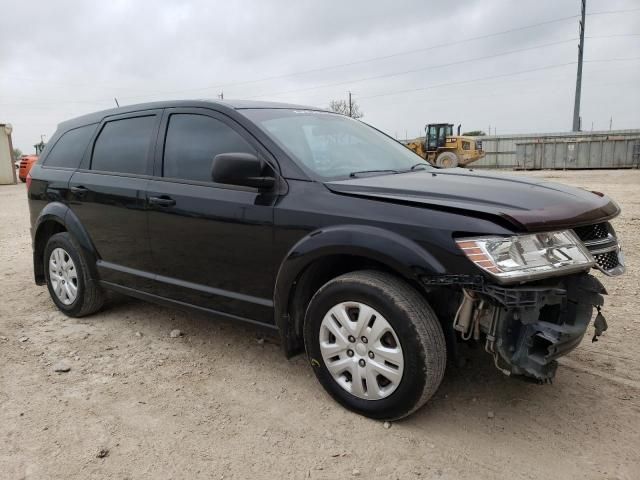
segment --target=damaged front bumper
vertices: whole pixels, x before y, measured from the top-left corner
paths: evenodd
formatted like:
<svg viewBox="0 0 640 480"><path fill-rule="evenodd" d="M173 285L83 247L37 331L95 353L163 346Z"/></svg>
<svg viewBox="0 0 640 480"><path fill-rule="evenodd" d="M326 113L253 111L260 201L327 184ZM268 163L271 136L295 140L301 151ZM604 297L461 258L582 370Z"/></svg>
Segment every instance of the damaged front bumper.
<svg viewBox="0 0 640 480"><path fill-rule="evenodd" d="M484 333L486 350L493 356L496 366L507 375L523 375L543 382L552 380L558 367L557 359L574 349L581 341L591 320L595 307L599 313L603 303L603 296L607 293L603 285L594 277L586 273L562 278L549 283L510 288L486 284L465 289L465 296L457 315L454 328L462 332L462 337L474 335L480 340L480 332ZM596 334L607 328L604 318L599 314L596 324ZM459 318L460 314L465 315L465 311L469 312L468 318ZM470 308L463 308L466 301L471 302Z"/></svg>

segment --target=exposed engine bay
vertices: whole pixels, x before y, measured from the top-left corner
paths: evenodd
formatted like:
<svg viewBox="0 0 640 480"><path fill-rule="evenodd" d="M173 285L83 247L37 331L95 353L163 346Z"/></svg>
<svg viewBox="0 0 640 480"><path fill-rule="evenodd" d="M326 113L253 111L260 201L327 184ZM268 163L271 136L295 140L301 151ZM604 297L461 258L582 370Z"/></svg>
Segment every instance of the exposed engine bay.
<svg viewBox="0 0 640 480"><path fill-rule="evenodd" d="M595 328L594 341L608 326L600 311L604 302L603 297L607 292L599 280L588 274L579 274L562 278L553 282L531 286L505 288L487 284L463 288L463 295L453 321L453 328L461 340L471 340L484 343L484 348L493 358L496 367L507 375L523 375L541 382L551 382L558 366L557 359L574 349L581 341L591 320L594 308L598 311L594 324Z"/></svg>

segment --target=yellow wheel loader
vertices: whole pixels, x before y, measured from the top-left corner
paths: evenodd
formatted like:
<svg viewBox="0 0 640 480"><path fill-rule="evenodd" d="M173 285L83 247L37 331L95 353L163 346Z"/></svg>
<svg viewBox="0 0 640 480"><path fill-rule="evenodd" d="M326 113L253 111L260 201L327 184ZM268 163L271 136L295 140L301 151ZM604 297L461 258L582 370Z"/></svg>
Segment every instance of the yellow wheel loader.
<svg viewBox="0 0 640 480"><path fill-rule="evenodd" d="M430 124L425 127L426 136L425 139L417 139L407 144L406 146L425 159L431 164L441 168L449 168L466 166L475 161L485 156L485 152L482 149L482 142L471 137L463 136L460 135L460 127L459 125L457 135L453 135L453 124L443 124Z"/></svg>

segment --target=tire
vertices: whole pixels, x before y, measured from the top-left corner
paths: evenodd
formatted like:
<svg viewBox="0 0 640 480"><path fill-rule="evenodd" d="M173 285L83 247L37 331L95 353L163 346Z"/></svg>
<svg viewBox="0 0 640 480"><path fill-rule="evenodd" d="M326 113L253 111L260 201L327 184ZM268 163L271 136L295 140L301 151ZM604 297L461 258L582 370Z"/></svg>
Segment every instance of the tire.
<svg viewBox="0 0 640 480"><path fill-rule="evenodd" d="M26 178L24 178L24 179L20 177L20 181L23 183L26 183Z"/></svg>
<svg viewBox="0 0 640 480"><path fill-rule="evenodd" d="M52 300L63 313L71 317L82 317L98 311L104 303L104 296L102 291L95 280L90 277L86 261L79 246L71 234L67 232L61 232L50 237L45 247L43 262L46 282ZM72 289L64 287L62 297L56 291L60 286L58 281L68 286L69 282L75 286L75 297L71 299L69 293ZM55 263L60 269L55 273L51 267L52 255L55 251L54 262L56 257L63 260ZM66 270L62 265L73 266L75 273L75 279L71 268ZM62 272L61 276L56 274Z"/></svg>
<svg viewBox="0 0 640 480"><path fill-rule="evenodd" d="M436 161L436 165L441 168L454 168L458 166L459 162L458 158L456 154L452 152L443 152L438 156Z"/></svg>
<svg viewBox="0 0 640 480"><path fill-rule="evenodd" d="M305 346L308 358L320 383L331 396L345 408L370 418L381 420L396 420L412 414L431 398L441 383L446 365L446 351L444 334L436 315L422 295L398 277L380 271L356 271L333 279L318 290L311 300L305 316L304 333ZM346 334L355 332L359 324L362 328L357 334L362 336L353 343ZM379 337L375 332L384 328L385 321L392 330ZM393 382L394 376L387 377L379 375L380 371L393 373L400 379ZM344 341L348 348L333 356L335 350L341 349ZM354 373L362 382L362 389L354 380ZM383 352L394 351L394 357L389 357ZM347 317L338 314L347 308ZM344 325L339 322L330 323L339 317ZM358 305L357 313L353 313L354 305ZM338 373L344 364L345 372ZM386 358L393 360L390 365ZM368 387L375 381L373 388Z"/></svg>

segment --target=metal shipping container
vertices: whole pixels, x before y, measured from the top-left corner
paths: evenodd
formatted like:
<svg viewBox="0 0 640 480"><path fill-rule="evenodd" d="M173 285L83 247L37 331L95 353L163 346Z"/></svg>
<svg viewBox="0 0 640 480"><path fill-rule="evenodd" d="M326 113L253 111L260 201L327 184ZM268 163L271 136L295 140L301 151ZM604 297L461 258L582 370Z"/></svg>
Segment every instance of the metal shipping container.
<svg viewBox="0 0 640 480"><path fill-rule="evenodd" d="M485 158L473 163L472 168L540 169L612 168L639 168L637 155L634 156L634 149L640 142L640 130L620 130L619 131L554 133L544 134L510 135L477 137L483 141L483 148L486 153Z"/></svg>

